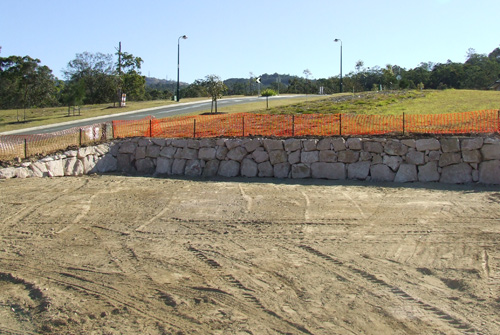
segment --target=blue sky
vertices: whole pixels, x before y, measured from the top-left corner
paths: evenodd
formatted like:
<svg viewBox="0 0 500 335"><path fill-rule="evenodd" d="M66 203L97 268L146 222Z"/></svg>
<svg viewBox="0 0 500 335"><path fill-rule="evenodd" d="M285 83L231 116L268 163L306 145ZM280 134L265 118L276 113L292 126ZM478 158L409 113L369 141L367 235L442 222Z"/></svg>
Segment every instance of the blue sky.
<svg viewBox="0 0 500 335"><path fill-rule="evenodd" d="M160 78L176 79L178 37L185 34L189 38L181 41L180 80L189 83L213 73L224 79L235 77L247 78L250 74L277 73L303 76L303 71L309 68L313 78L326 78L340 75L340 44L333 41L336 37L343 41L343 74L354 71L356 62L361 59L367 67L398 65L408 69L416 67L422 62L444 63L449 59L455 62L464 62L468 48L474 48L479 54L487 54L500 45L500 28L499 24L500 2L496 0L423 0L415 1L393 0L360 0L356 1L318 0L299 1L295 0L210 0L145 0L141 1L89 0L0 0L0 35L1 57L16 55L38 58L62 79L62 70L77 53L88 52L114 53L118 43L122 41L122 50L144 59L142 74Z"/></svg>

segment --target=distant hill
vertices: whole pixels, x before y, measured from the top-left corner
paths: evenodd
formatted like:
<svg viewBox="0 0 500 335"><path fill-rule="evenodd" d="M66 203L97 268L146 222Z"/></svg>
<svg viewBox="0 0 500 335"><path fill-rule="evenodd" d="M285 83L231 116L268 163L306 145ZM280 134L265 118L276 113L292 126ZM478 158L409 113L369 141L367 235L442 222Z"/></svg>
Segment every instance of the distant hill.
<svg viewBox="0 0 500 335"><path fill-rule="evenodd" d="M299 77L286 74L277 74L279 73L270 74L264 73L266 74L258 75L255 77L260 77L262 86L269 86L273 83L277 83L278 81L284 85L288 85L291 80ZM251 78L230 78L223 81L228 87L237 83L247 83Z"/></svg>
<svg viewBox="0 0 500 335"><path fill-rule="evenodd" d="M166 89L170 89L170 90L177 85L177 81L175 80L160 79L152 77L145 77L146 81L146 87L156 89L162 90ZM190 84L183 82L179 82L180 86L186 86Z"/></svg>

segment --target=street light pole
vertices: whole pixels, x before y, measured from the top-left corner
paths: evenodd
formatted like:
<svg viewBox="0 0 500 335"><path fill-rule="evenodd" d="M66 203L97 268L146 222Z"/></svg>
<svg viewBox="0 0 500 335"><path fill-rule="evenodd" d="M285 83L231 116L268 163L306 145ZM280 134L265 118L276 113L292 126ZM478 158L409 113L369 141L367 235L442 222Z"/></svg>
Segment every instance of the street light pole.
<svg viewBox="0 0 500 335"><path fill-rule="evenodd" d="M340 93L344 92L343 91L342 73L342 40L340 39L335 39L334 42L340 42L341 47L340 48Z"/></svg>
<svg viewBox="0 0 500 335"><path fill-rule="evenodd" d="M185 35L178 37L178 53L177 72L177 90L176 101L178 102L180 99L180 92L179 79L180 61L180 39L187 39L187 36Z"/></svg>

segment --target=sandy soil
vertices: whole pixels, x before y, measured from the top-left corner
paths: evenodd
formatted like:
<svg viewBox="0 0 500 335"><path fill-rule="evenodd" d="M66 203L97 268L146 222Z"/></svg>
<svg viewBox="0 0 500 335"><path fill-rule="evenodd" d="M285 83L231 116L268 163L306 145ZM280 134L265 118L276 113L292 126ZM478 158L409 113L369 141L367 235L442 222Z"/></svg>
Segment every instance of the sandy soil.
<svg viewBox="0 0 500 335"><path fill-rule="evenodd" d="M410 185L345 183L323 181L223 180L202 181L116 176L93 176L78 178L0 180L0 333L15 334L354 334L500 334L500 188L479 186Z"/></svg>

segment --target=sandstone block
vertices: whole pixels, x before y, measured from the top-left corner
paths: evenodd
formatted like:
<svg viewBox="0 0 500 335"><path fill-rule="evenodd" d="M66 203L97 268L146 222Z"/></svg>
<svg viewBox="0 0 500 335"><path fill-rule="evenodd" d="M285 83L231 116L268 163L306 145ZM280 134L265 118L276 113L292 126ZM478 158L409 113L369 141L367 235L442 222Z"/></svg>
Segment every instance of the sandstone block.
<svg viewBox="0 0 500 335"><path fill-rule="evenodd" d="M200 147L200 141L198 140L192 139L188 139L186 145L187 148L198 150Z"/></svg>
<svg viewBox="0 0 500 335"><path fill-rule="evenodd" d="M405 145L410 148L416 148L416 140L412 139L405 139L400 141L402 142L401 143Z"/></svg>
<svg viewBox="0 0 500 335"><path fill-rule="evenodd" d="M287 162L282 162L284 163L279 163L275 165L274 166L274 177L277 178L288 178L290 171L290 164Z"/></svg>
<svg viewBox="0 0 500 335"><path fill-rule="evenodd" d="M175 158L185 159L186 160L190 160L197 159L198 157L198 150L186 147L180 150L180 156Z"/></svg>
<svg viewBox="0 0 500 335"><path fill-rule="evenodd" d="M348 179L355 179L364 180L367 178L370 171L371 163L368 161L362 161L353 164L349 164L347 170L348 175Z"/></svg>
<svg viewBox="0 0 500 335"><path fill-rule="evenodd" d="M481 149L481 148L483 145L483 138L481 137L477 137L475 138L467 139L463 139L461 142L461 147L462 151L476 150Z"/></svg>
<svg viewBox="0 0 500 335"><path fill-rule="evenodd" d="M416 165L422 165L425 163L424 154L423 152L417 151L410 151L406 154L405 161L406 159L406 163Z"/></svg>
<svg viewBox="0 0 500 335"><path fill-rule="evenodd" d="M405 155L408 151L408 147L401 143L401 142L393 140L389 140L386 144L384 148L384 152L388 154L388 155L401 156Z"/></svg>
<svg viewBox="0 0 500 335"><path fill-rule="evenodd" d="M137 159L137 160L146 158L146 146L139 146L136 148L135 155L135 159Z"/></svg>
<svg viewBox="0 0 500 335"><path fill-rule="evenodd" d="M160 152L160 156L168 158L174 158L174 156L177 150L177 148L172 146L166 146L168 147L164 147Z"/></svg>
<svg viewBox="0 0 500 335"><path fill-rule="evenodd" d="M491 161L482 162L479 166L479 182L486 184L493 184L500 185L500 160L489 160Z"/></svg>
<svg viewBox="0 0 500 335"><path fill-rule="evenodd" d="M187 140L185 139L172 139L171 145L178 148L183 148L187 147Z"/></svg>
<svg viewBox="0 0 500 335"><path fill-rule="evenodd" d="M158 174L164 174L168 175L172 174L172 171L173 159L164 157L159 157L157 160L155 173Z"/></svg>
<svg viewBox="0 0 500 335"><path fill-rule="evenodd" d="M264 161L266 162L259 163L258 166L258 176L261 177L273 177L274 175L274 169L270 162L268 161Z"/></svg>
<svg viewBox="0 0 500 335"><path fill-rule="evenodd" d="M341 151L346 150L346 142L344 138L340 137L341 138L335 138L330 142L332 142L333 150L338 152Z"/></svg>
<svg viewBox="0 0 500 335"><path fill-rule="evenodd" d="M269 156L268 152L264 150L261 147L253 152L251 156L255 161L257 163L261 163L269 160ZM258 150L261 149L263 150Z"/></svg>
<svg viewBox="0 0 500 335"><path fill-rule="evenodd" d="M438 165L436 161L433 161L418 167L418 180L422 182L430 182L439 181L440 177L440 175L438 171Z"/></svg>
<svg viewBox="0 0 500 335"><path fill-rule="evenodd" d="M205 166L203 170L202 175L204 177L214 177L217 175L220 163L218 160L211 160L207 162L206 162Z"/></svg>
<svg viewBox="0 0 500 335"><path fill-rule="evenodd" d="M214 148L216 145L216 140L211 138L204 138L200 140L200 148Z"/></svg>
<svg viewBox="0 0 500 335"><path fill-rule="evenodd" d="M29 178L33 176L33 174L31 170L25 167L20 167L15 169L15 177L18 178L22 179ZM1 175L0 178L1 180Z"/></svg>
<svg viewBox="0 0 500 335"><path fill-rule="evenodd" d="M299 150L292 152L288 155L288 162L291 164L295 164L300 162L301 155L301 151Z"/></svg>
<svg viewBox="0 0 500 335"><path fill-rule="evenodd" d="M320 140L319 141L317 144L317 150L331 150L332 148L332 138L324 138Z"/></svg>
<svg viewBox="0 0 500 335"><path fill-rule="evenodd" d="M230 150L234 149L238 147L241 147L243 143L243 140L239 139L229 139L227 140L226 140L225 144L228 149L228 150L232 151Z"/></svg>
<svg viewBox="0 0 500 335"><path fill-rule="evenodd" d="M201 161L197 159L192 159L194 160L187 160L185 168L185 172L184 172L186 176L196 177L201 176L202 172L202 170Z"/></svg>
<svg viewBox="0 0 500 335"><path fill-rule="evenodd" d="M184 159L174 159L173 163L172 164L172 174L175 175L184 175L184 172L186 164L186 160Z"/></svg>
<svg viewBox="0 0 500 335"><path fill-rule="evenodd" d="M301 163L296 164L292 165L292 172L291 174L292 178L297 179L310 178L311 174L311 170L309 166L305 164Z"/></svg>
<svg viewBox="0 0 500 335"><path fill-rule="evenodd" d="M219 166L218 175L224 177L235 177L239 175L240 171L240 164L238 161L234 160L230 160L228 161L224 161L220 162Z"/></svg>
<svg viewBox="0 0 500 335"><path fill-rule="evenodd" d="M269 159L272 165L283 163L287 162L287 156L285 151L283 150L273 150L269 152Z"/></svg>
<svg viewBox="0 0 500 335"><path fill-rule="evenodd" d="M93 155L96 153L95 148L96 147L90 146L88 147L83 147L78 149L77 157L79 158L83 158L89 155Z"/></svg>
<svg viewBox="0 0 500 335"><path fill-rule="evenodd" d="M329 163L333 162L337 162L338 158L336 152L335 152L331 150L323 150L319 152L319 161L322 162L329 162Z"/></svg>
<svg viewBox="0 0 500 335"><path fill-rule="evenodd" d="M150 138L140 138L138 141L138 146L142 146L145 147L151 144L152 144L152 142Z"/></svg>
<svg viewBox="0 0 500 335"><path fill-rule="evenodd" d="M246 141L243 146L249 153L253 152L258 148L262 146L262 143L260 139L251 139L247 141Z"/></svg>
<svg viewBox="0 0 500 335"><path fill-rule="evenodd" d="M453 165L443 167L441 174L440 182L445 183L459 184L468 183L472 182L472 169L470 165L466 163L462 163Z"/></svg>
<svg viewBox="0 0 500 335"><path fill-rule="evenodd" d="M64 163L64 175L67 176L73 176L74 174L74 167L76 163L79 160L75 157L71 157L67 159L66 159Z"/></svg>
<svg viewBox="0 0 500 335"><path fill-rule="evenodd" d="M396 174L394 181L397 182L403 183L408 182L414 182L418 180L417 167L416 165L410 164L401 164Z"/></svg>
<svg viewBox="0 0 500 335"><path fill-rule="evenodd" d="M215 159L216 155L216 149L213 147L201 147L198 152L198 159L199 159L207 161Z"/></svg>
<svg viewBox="0 0 500 335"><path fill-rule="evenodd" d="M221 161L224 160L225 160L226 156L227 156L228 150L225 146L217 146L216 149L216 158Z"/></svg>
<svg viewBox="0 0 500 335"><path fill-rule="evenodd" d="M10 179L15 177L16 175L16 168L12 167L8 167L4 168L0 168L0 179Z"/></svg>
<svg viewBox="0 0 500 335"><path fill-rule="evenodd" d="M397 171L402 162L402 158L399 156L383 156L383 164L388 166L389 167L394 171Z"/></svg>
<svg viewBox="0 0 500 335"><path fill-rule="evenodd" d="M382 144L378 142L367 141L363 143L364 150L368 152L375 153L381 153L383 152L383 148Z"/></svg>
<svg viewBox="0 0 500 335"><path fill-rule="evenodd" d="M439 150L441 149L441 145L439 141L437 139L433 138L428 138L430 139L420 139L416 140L416 147L417 151L428 151L426 150L433 151Z"/></svg>
<svg viewBox="0 0 500 335"><path fill-rule="evenodd" d="M482 156L484 160L496 160L500 159L500 144L486 144L482 147L481 152Z"/></svg>
<svg viewBox="0 0 500 335"><path fill-rule="evenodd" d="M309 164L320 161L319 160L319 151L302 151L301 154L301 162L305 164Z"/></svg>
<svg viewBox="0 0 500 335"><path fill-rule="evenodd" d="M394 181L395 175L395 174L387 165L383 164L375 164L377 165L372 165L370 168L371 180L376 181L390 181L390 182Z"/></svg>
<svg viewBox="0 0 500 335"><path fill-rule="evenodd" d="M349 150L346 150L338 152L338 162L347 163L353 163L358 161L360 153L357 151Z"/></svg>
<svg viewBox="0 0 500 335"><path fill-rule="evenodd" d="M96 172L94 169L96 165L96 161L95 156L91 155L85 157L80 160L83 164L84 174L88 174ZM50 174L50 169L49 171L49 176Z"/></svg>
<svg viewBox="0 0 500 335"><path fill-rule="evenodd" d="M164 138L152 138L151 140L153 144L156 144L154 145L161 147L159 148L166 146L166 139Z"/></svg>
<svg viewBox="0 0 500 335"><path fill-rule="evenodd" d="M283 141L281 140L264 139L263 142L263 143L265 150L269 152L275 150L283 150Z"/></svg>
<svg viewBox="0 0 500 335"><path fill-rule="evenodd" d="M138 172L142 174L153 174L155 171L156 167L154 163L153 159L148 157L149 158L140 159L135 162L137 172Z"/></svg>
<svg viewBox="0 0 500 335"><path fill-rule="evenodd" d="M323 179L346 179L346 173L345 164L341 163L335 163L318 162L311 164L311 174L312 178Z"/></svg>
<svg viewBox="0 0 500 335"><path fill-rule="evenodd" d="M443 138L445 139L441 139L441 148L443 153L452 153L459 152L460 150L460 143L458 138Z"/></svg>
<svg viewBox="0 0 500 335"><path fill-rule="evenodd" d="M346 142L346 147L351 150L362 150L363 146L360 138L348 138Z"/></svg>
<svg viewBox="0 0 500 335"><path fill-rule="evenodd" d="M258 173L258 164L252 159L246 158L242 160L241 167L241 175L245 177L256 177Z"/></svg>
<svg viewBox="0 0 500 335"><path fill-rule="evenodd" d="M146 157L156 158L159 157L161 150L161 149L159 146L155 145L149 145L151 146L147 146L146 153Z"/></svg>
<svg viewBox="0 0 500 335"><path fill-rule="evenodd" d="M465 150L467 151L462 151L462 157L464 162L469 163L480 163L482 159L481 154L479 150Z"/></svg>
<svg viewBox="0 0 500 335"><path fill-rule="evenodd" d="M289 138L284 141L285 150L288 152L293 152L301 149L301 142L299 139Z"/></svg>
<svg viewBox="0 0 500 335"><path fill-rule="evenodd" d="M442 154L441 155L439 161L439 167L443 167L451 165L460 163L462 159L461 154L457 152L446 152Z"/></svg>
<svg viewBox="0 0 500 335"><path fill-rule="evenodd" d="M75 176L80 176L84 174L84 165L82 161L81 160L77 160L73 168L73 171L72 175ZM135 172L135 167L134 169L131 165L127 171L134 172ZM130 166L130 163L129 164Z"/></svg>
<svg viewBox="0 0 500 335"><path fill-rule="evenodd" d="M110 154L106 154L96 162L96 168L97 172L102 173L113 172L117 170L117 160L114 156Z"/></svg>
<svg viewBox="0 0 500 335"><path fill-rule="evenodd" d="M243 159L247 154L247 152L245 148L241 146L237 146L232 149L229 150L226 157L231 160L235 160L236 161L241 162Z"/></svg>
<svg viewBox="0 0 500 335"><path fill-rule="evenodd" d="M317 140L313 139L308 139L306 140L302 140L302 143L303 151L313 151L317 150Z"/></svg>

